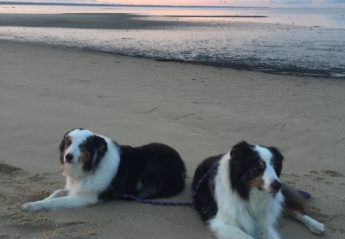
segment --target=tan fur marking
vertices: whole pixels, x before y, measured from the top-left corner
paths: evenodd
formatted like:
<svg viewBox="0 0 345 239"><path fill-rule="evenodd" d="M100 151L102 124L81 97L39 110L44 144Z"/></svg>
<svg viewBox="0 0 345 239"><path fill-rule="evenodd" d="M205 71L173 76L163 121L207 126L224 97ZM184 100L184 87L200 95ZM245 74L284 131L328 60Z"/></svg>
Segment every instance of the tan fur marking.
<svg viewBox="0 0 345 239"><path fill-rule="evenodd" d="M264 181L261 174L260 176L256 177L249 181L249 186L253 188L255 187L260 188L262 188L264 184Z"/></svg>
<svg viewBox="0 0 345 239"><path fill-rule="evenodd" d="M64 139L64 147L63 152L65 152L68 147L68 141L72 141L71 137L69 136L65 136Z"/></svg>
<svg viewBox="0 0 345 239"><path fill-rule="evenodd" d="M63 140L63 148L61 152L60 153L60 161L62 165L64 162L64 157L66 149L68 148L67 143L68 140L71 140L70 136L65 136Z"/></svg>
<svg viewBox="0 0 345 239"><path fill-rule="evenodd" d="M81 149L80 150L80 162L84 164L91 160L91 156L90 152L83 148Z"/></svg>
<svg viewBox="0 0 345 239"><path fill-rule="evenodd" d="M296 218L296 214L297 216L298 211L290 208L286 206L284 208L284 212L285 216L289 216L293 218Z"/></svg>

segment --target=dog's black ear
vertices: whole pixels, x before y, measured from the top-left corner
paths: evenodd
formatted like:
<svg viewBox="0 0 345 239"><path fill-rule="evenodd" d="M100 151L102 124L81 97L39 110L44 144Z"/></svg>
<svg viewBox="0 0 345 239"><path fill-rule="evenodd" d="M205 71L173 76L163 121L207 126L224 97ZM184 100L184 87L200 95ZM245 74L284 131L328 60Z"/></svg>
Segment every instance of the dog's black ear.
<svg viewBox="0 0 345 239"><path fill-rule="evenodd" d="M89 138L89 139L91 142L91 143L93 150L93 157L94 157L92 161L93 161L92 163L94 167L98 165L98 164L105 154L107 150L107 144L104 138L96 135L94 135Z"/></svg>
<svg viewBox="0 0 345 239"><path fill-rule="evenodd" d="M281 153L278 149L279 148L277 148L273 146L267 148L272 152L272 153L274 156L275 157L281 161L285 160L284 159L283 155Z"/></svg>
<svg viewBox="0 0 345 239"><path fill-rule="evenodd" d="M252 146L245 141L240 141L242 142L238 143L232 147L230 154L233 158L233 156L237 156L237 158L242 158L249 153L250 153L251 147ZM238 157L241 156L243 157Z"/></svg>
<svg viewBox="0 0 345 239"><path fill-rule="evenodd" d="M92 135L93 146L94 144L96 151L97 149L98 154L101 154L103 156L107 150L107 144L104 138L96 135L94 135L93 137Z"/></svg>
<svg viewBox="0 0 345 239"><path fill-rule="evenodd" d="M268 147L268 148L271 152L273 155L273 165L276 172L278 176L279 177L281 173L282 169L282 163L284 159L283 155L281 153L277 148L272 146L273 147Z"/></svg>
<svg viewBox="0 0 345 239"><path fill-rule="evenodd" d="M88 137L84 145L85 147L84 151L86 149L89 155L89 159L84 161L83 169L86 171L90 171L96 169L97 166L105 154L107 150L107 144L104 138L96 135L91 135L93 136Z"/></svg>
<svg viewBox="0 0 345 239"><path fill-rule="evenodd" d="M248 199L249 197L249 190L250 190L247 184L246 180L244 180L248 167L247 163L248 165L249 158L253 154L251 146L252 148L252 146L245 141L243 141L233 146L233 147L230 153L230 157L231 156L229 165L230 179L231 186L233 190L236 190L243 199Z"/></svg>

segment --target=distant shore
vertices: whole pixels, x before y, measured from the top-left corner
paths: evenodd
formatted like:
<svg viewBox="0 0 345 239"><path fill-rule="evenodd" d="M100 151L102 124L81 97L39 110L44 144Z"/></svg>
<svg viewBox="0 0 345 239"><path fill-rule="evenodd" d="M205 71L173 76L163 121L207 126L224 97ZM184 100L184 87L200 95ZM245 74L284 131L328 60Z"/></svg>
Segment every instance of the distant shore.
<svg viewBox="0 0 345 239"><path fill-rule="evenodd" d="M112 4L90 3L70 3L66 2L62 3L57 2L53 3L45 2L23 2L17 1L19 2L13 1L14 2L6 1L2 1L4 2L0 2L0 5L33 5L40 6L44 5L51 6L89 6L93 7L97 6L104 7L141 7L158 8L162 7L189 8L250 8L263 9L270 8L267 6L219 6L199 5L201 6L195 5L160 5L154 4L156 5L152 5L144 4L146 5L138 4Z"/></svg>
<svg viewBox="0 0 345 239"><path fill-rule="evenodd" d="M265 18L269 16L261 15L162 15L165 17L175 17L192 18L204 18L202 17L209 18Z"/></svg>
<svg viewBox="0 0 345 239"><path fill-rule="evenodd" d="M144 18L149 16L121 13L65 13L63 14L0 14L0 26L36 27L50 27L69 28L92 29L146 29L150 28L151 29L175 26L197 25L194 23L190 23L182 21L170 20L155 20ZM163 15L155 17L174 18L250 18L265 18L268 16L262 15Z"/></svg>
<svg viewBox="0 0 345 239"><path fill-rule="evenodd" d="M113 13L67 13L65 14L0 14L0 26L36 27L43 27L66 28L95 29L133 29L160 28L170 26L181 25L183 22L171 21L156 21L145 19L140 15Z"/></svg>

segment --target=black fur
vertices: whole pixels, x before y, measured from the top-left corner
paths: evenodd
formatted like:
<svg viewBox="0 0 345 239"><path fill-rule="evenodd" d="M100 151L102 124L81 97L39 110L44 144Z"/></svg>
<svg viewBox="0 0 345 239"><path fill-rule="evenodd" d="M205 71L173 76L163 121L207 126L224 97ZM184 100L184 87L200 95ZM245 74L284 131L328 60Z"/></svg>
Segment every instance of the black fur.
<svg viewBox="0 0 345 239"><path fill-rule="evenodd" d="M305 199L294 189L286 184L283 184L282 191L285 201L284 199L284 204L285 208L287 208L291 210L295 210L301 212L302 214L306 214L305 205Z"/></svg>
<svg viewBox="0 0 345 239"><path fill-rule="evenodd" d="M100 195L100 199L104 200L115 199L113 198L121 199L123 194L128 194L145 199L150 198L168 197L180 193L184 188L186 171L184 163L176 150L166 145L158 143L152 143L139 147L123 146L119 146L120 152L120 163L118 171L111 184L111 187Z"/></svg>
<svg viewBox="0 0 345 239"><path fill-rule="evenodd" d="M249 196L250 188L248 184L249 180L257 176L265 170L265 165L260 165L260 157L257 152L253 151L253 146L244 141L234 145L230 153L231 159L229 164L230 180L231 185L232 189L238 193L243 199L248 200Z"/></svg>
<svg viewBox="0 0 345 239"><path fill-rule="evenodd" d="M259 154L254 150L253 146L244 141L242 141L234 146L230 152L231 158L229 166L230 177L231 185L232 189L238 192L238 193L243 199L248 200L249 196L250 188L248 184L249 181L263 173L266 167L265 163L261 160ZM283 157L276 147L270 147L262 146L267 148L271 152L273 156L272 160L273 162L273 166L279 178L282 169L282 165Z"/></svg>
<svg viewBox="0 0 345 239"><path fill-rule="evenodd" d="M280 177L280 176L282 169L282 163L284 159L283 155L282 155L276 147L268 147L269 151L270 150L273 155L273 160L274 164L273 166L276 172L278 177Z"/></svg>
<svg viewBox="0 0 345 239"><path fill-rule="evenodd" d="M91 156L91 160L88 160L83 166L83 170L87 171L96 170L98 165L100 161L103 157L107 150L107 146L106 142L103 138L96 135L95 135L88 137L86 141L80 146L84 147L89 152Z"/></svg>
<svg viewBox="0 0 345 239"><path fill-rule="evenodd" d="M192 191L196 193L193 199L195 209L197 210L202 220L206 221L210 218L214 217L218 210L217 205L214 199L214 177L217 171L219 161L222 155L217 155L219 156L210 157L204 160L197 168L194 175L192 186ZM199 185L198 189L196 187Z"/></svg>

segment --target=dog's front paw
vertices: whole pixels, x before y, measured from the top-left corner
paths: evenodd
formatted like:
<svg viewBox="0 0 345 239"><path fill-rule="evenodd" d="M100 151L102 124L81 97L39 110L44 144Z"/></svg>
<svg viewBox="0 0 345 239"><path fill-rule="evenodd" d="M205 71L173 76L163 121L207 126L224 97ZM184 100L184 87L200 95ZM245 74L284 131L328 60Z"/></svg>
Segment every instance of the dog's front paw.
<svg viewBox="0 0 345 239"><path fill-rule="evenodd" d="M30 202L23 204L22 207L23 210L32 212L36 212L44 209L39 202Z"/></svg>

